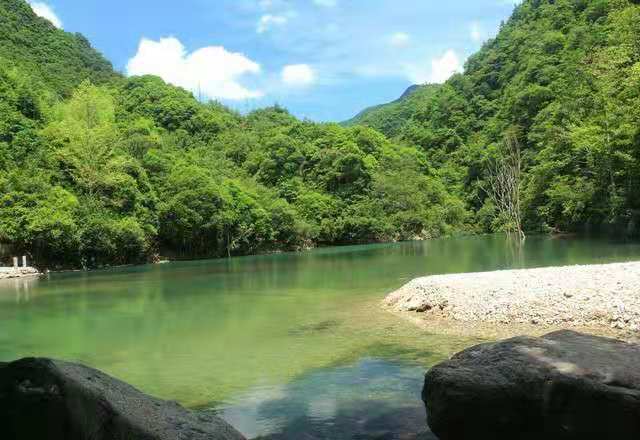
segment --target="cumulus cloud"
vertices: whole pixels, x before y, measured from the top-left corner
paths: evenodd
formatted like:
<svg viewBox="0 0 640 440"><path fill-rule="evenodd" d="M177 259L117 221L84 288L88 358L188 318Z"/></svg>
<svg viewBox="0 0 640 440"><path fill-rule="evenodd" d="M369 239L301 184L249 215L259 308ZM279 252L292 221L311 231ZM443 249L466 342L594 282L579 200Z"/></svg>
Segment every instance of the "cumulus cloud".
<svg viewBox="0 0 640 440"><path fill-rule="evenodd" d="M280 15L264 14L266 15L261 16L256 27L257 33L263 33L275 26L283 26L288 22L288 18L286 16Z"/></svg>
<svg viewBox="0 0 640 440"><path fill-rule="evenodd" d="M392 46L397 47L403 47L407 46L410 42L411 38L410 37L407 33L403 32L397 32L393 34L390 37L389 41Z"/></svg>
<svg viewBox="0 0 640 440"><path fill-rule="evenodd" d="M295 65L288 65L284 67L281 74L282 80L286 85L297 87L303 87L312 84L316 79L316 73L308 64L297 64Z"/></svg>
<svg viewBox="0 0 640 440"><path fill-rule="evenodd" d="M454 50L448 50L440 57L434 58L431 62L431 71L429 79L429 82L434 83L443 83L454 74L462 71L462 64L457 54Z"/></svg>
<svg viewBox="0 0 640 440"><path fill-rule="evenodd" d="M56 28L62 29L63 27L62 22L51 7L45 3L41 2L34 2L30 1L29 3L34 13L39 16L46 19L52 23Z"/></svg>
<svg viewBox="0 0 640 440"><path fill-rule="evenodd" d="M335 7L337 4L337 0L313 0L314 3L319 6L326 7Z"/></svg>
<svg viewBox="0 0 640 440"><path fill-rule="evenodd" d="M223 46L210 46L188 53L182 43L173 36L155 41L143 38L140 42L136 55L130 59L126 67L128 76L150 74L159 76L167 82L203 95L211 99L239 100L260 97L264 94L258 90L251 90L240 83L241 76L249 74L258 74L262 71L260 65L240 53L229 52Z"/></svg>
<svg viewBox="0 0 640 440"><path fill-rule="evenodd" d="M430 62L430 66L412 64L405 66L405 71L410 80L416 83L443 83L453 75L458 72L462 72L462 63L460 58L454 50L450 49L440 56L432 58Z"/></svg>

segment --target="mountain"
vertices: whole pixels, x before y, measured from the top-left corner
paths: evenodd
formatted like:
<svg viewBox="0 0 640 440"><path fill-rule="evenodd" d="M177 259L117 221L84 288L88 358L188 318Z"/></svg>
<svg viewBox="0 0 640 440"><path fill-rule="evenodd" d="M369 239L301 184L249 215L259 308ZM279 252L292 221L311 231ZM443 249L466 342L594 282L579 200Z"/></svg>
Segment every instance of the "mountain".
<svg viewBox="0 0 640 440"><path fill-rule="evenodd" d="M637 235L640 227L640 66L640 6L638 0L525 0L501 26L498 35L484 44L481 50L469 58L463 74L457 74L440 87L423 96L413 93L409 98L364 112L353 122L377 128L400 142L418 146L428 154L430 165L436 168L450 187L466 200L467 207L476 213L475 223L485 229L500 227L494 208L484 189L491 168L487 165L499 155L500 147L508 133L516 133L523 157L522 202L526 227L530 230L597 230L610 229Z"/></svg>
<svg viewBox="0 0 640 440"><path fill-rule="evenodd" d="M0 59L18 66L23 70L36 74L52 89L62 95L68 95L81 81L88 79L97 84L108 82L118 78L111 65L102 55L92 48L87 39L80 34L71 34L55 28L48 20L35 15L27 2L22 0L0 0Z"/></svg>
<svg viewBox="0 0 640 440"><path fill-rule="evenodd" d="M278 106L241 115L215 102L201 103L191 93L153 76L124 78L82 37L59 30L35 15L23 0L0 0L0 243L48 267L91 267L153 260L160 255L185 258L230 256L325 245L436 237L447 234L499 231L513 227L513 220L497 208L491 190L498 164L505 163L507 148L518 151L522 168L518 204L526 231L614 231L637 236L640 226L640 3L627 0L525 0L501 27L498 35L467 61L464 71L441 85L413 86L396 102L366 111L345 126L300 121Z"/></svg>
<svg viewBox="0 0 640 440"><path fill-rule="evenodd" d="M344 126L363 125L368 126L380 131L388 136L396 136L401 132L405 123L410 120L420 104L428 101L436 92L440 86L438 85L412 85L397 99L389 103L370 107L364 110L351 119L342 123Z"/></svg>
<svg viewBox="0 0 640 440"><path fill-rule="evenodd" d="M424 151L392 141L372 128L300 121L278 106L241 115L216 102L199 102L192 93L153 76L125 78L113 71L110 64L81 36L54 28L49 22L36 16L24 0L0 0L0 243L14 255L31 255L30 260L43 267L95 267L142 262L164 257L185 258L218 257L305 248L311 246L398 240L439 236L466 228L467 213L461 200L451 194L439 177L430 171Z"/></svg>

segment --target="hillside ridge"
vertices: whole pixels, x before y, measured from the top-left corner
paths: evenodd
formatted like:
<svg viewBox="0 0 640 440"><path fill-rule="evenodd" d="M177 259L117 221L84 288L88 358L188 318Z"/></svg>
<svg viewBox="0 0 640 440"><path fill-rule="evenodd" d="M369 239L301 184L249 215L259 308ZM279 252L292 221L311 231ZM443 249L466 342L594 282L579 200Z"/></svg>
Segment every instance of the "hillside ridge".
<svg viewBox="0 0 640 440"><path fill-rule="evenodd" d="M377 129L400 142L418 146L429 155L431 165L445 177L449 188L457 187L466 204L476 215L475 223L489 230L499 230L509 224L500 218L485 191L491 163L499 159L506 134L514 132L523 155L522 202L525 228L534 231L612 231L634 235L639 233L640 197L634 189L640 182L640 114L639 110L640 72L640 6L638 1L620 0L524 0L501 26L498 34L467 60L463 73L454 75L433 94L404 101L404 110L398 111L396 102L377 107L369 114L361 115L356 123Z"/></svg>

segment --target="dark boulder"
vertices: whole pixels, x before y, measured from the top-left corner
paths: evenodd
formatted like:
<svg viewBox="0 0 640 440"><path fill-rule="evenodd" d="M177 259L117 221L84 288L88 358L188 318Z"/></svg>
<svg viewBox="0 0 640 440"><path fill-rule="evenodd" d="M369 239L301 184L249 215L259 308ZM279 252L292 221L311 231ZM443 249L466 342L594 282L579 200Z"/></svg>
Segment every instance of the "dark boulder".
<svg viewBox="0 0 640 440"><path fill-rule="evenodd" d="M560 331L538 338L518 337L503 341L475 346L432 368L426 375L423 396L427 409L429 426L441 440L474 439L508 440L571 439L640 439L640 346L615 340L567 331Z"/></svg>
<svg viewBox="0 0 640 440"><path fill-rule="evenodd" d="M46 359L28 358L0 365L0 438L16 440L154 440L241 440L245 438L228 424L210 413L188 410L176 403L158 399L146 395L131 386L94 369L81 365Z"/></svg>

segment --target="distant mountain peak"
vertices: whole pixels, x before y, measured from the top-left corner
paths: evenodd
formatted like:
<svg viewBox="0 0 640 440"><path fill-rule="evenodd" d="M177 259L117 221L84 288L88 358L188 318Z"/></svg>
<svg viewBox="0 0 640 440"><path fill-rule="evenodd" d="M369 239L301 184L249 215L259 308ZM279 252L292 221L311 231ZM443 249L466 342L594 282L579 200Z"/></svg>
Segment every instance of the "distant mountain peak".
<svg viewBox="0 0 640 440"><path fill-rule="evenodd" d="M422 85L415 84L410 86L409 86L400 97L399 100L401 100L405 99L417 91L421 86Z"/></svg>
<svg viewBox="0 0 640 440"><path fill-rule="evenodd" d="M416 103L433 95L441 86L438 84L415 84L410 86L404 91L400 97L391 102L370 107L365 109L359 113L353 118L342 123L344 126L361 125L369 126L376 129L388 136L393 137L399 133L407 120L409 120L416 107Z"/></svg>

